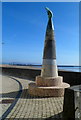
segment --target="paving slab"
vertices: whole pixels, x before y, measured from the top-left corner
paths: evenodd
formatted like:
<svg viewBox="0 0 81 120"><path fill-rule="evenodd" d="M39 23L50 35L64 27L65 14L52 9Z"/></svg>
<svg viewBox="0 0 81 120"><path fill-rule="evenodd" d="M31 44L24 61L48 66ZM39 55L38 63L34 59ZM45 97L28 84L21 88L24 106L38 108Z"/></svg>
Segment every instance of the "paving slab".
<svg viewBox="0 0 81 120"><path fill-rule="evenodd" d="M3 115L10 106L14 100L17 94L17 91L19 91L19 87L18 83L14 80L13 81L10 77L3 75L3 77L0 73L0 84L1 82L0 86L1 85L0 89L1 87L0 92L0 118L2 115L2 113ZM13 93L14 91L14 95Z"/></svg>
<svg viewBox="0 0 81 120"><path fill-rule="evenodd" d="M15 118L19 119L23 118L24 119L47 119L51 118L55 119L57 118L58 120L62 118L63 106L63 102L64 98L62 97L37 97L33 96L33 97L29 95L28 90L28 85L30 81L31 83L31 80L27 79L22 79L14 77L11 77L11 78L16 80L19 81L20 85L21 83L22 88L20 96L18 98L14 98L17 99L16 103L13 108L14 109L11 109L9 113L6 117L7 120L7 118L12 119L17 119Z"/></svg>

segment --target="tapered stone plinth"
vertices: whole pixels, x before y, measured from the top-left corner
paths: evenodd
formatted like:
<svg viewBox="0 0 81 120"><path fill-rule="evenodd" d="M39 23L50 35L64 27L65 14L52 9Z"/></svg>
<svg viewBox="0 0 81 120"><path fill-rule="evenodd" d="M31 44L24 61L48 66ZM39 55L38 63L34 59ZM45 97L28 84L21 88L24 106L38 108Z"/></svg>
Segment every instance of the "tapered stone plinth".
<svg viewBox="0 0 81 120"><path fill-rule="evenodd" d="M52 17L53 15L51 11L47 8L46 8L48 15L48 22L46 31L45 42L44 47L43 58L43 62L42 67L41 74L40 76L36 76L36 78L35 82L29 84L28 88L29 90L29 94L31 95L44 97L45 96L49 96L49 97L53 96L56 97L60 97L64 95L64 89L70 87L70 85L66 83L63 82L63 78L62 76L58 76L58 73L56 61L56 45L54 37L54 27L52 21Z"/></svg>
<svg viewBox="0 0 81 120"><path fill-rule="evenodd" d="M30 83L29 86L29 91L30 95L34 96L47 97L60 97L64 96L64 89L70 87L69 84L63 82L61 85L57 86L43 87L45 86L37 86L35 82L34 83Z"/></svg>
<svg viewBox="0 0 81 120"><path fill-rule="evenodd" d="M57 78L51 77L46 77L46 78L39 76L37 76L36 79L36 81L32 83L29 84L29 92L32 96L36 96L45 97L43 96L48 97L52 97L50 96L55 97L60 97L64 96L64 89L70 87L70 85L66 83L63 82L63 77L61 76L55 77Z"/></svg>
<svg viewBox="0 0 81 120"><path fill-rule="evenodd" d="M37 76L36 79L36 85L39 86L49 87L50 85L50 87L53 86L57 86L61 85L63 81L63 77L61 76L55 77L57 78L53 77L44 77L46 78L39 76Z"/></svg>

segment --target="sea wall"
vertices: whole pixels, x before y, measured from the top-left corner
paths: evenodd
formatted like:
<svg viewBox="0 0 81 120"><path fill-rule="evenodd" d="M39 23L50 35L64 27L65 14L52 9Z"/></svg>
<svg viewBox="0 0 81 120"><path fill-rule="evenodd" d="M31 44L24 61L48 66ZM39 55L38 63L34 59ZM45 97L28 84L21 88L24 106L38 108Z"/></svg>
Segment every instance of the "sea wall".
<svg viewBox="0 0 81 120"><path fill-rule="evenodd" d="M17 67L13 66L15 67L11 67L7 66L9 67L4 66L3 68L2 66L2 74L4 74L17 77L22 78L29 79L34 81L36 76L39 75L40 75L41 69L38 69L30 67L26 68L28 67L23 68L25 67L20 68L22 67ZM68 83L72 86L73 85L77 85L81 84L81 72L73 72L60 70L58 72L59 76L63 76L63 81Z"/></svg>

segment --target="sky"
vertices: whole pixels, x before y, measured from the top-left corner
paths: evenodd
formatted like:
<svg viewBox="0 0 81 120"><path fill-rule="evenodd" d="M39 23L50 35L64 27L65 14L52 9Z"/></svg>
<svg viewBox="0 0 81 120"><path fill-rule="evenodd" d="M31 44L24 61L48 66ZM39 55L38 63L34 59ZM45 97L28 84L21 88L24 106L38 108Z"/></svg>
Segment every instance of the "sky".
<svg viewBox="0 0 81 120"><path fill-rule="evenodd" d="M0 63L2 63L2 3L0 1Z"/></svg>
<svg viewBox="0 0 81 120"><path fill-rule="evenodd" d="M81 67L81 16L80 12L79 13L79 64ZM81 3L80 1L79 7L79 12L81 9Z"/></svg>
<svg viewBox="0 0 81 120"><path fill-rule="evenodd" d="M42 60L44 45L45 36L46 28L48 20L47 14L45 8L46 7L50 8L52 11L54 15L53 16L54 31L56 43L56 48L57 64L60 65L78 65L79 63L79 4L77 1L76 3L70 2L37 2L39 3L35 2L4 2L2 5L2 43L3 41L2 47L2 51L3 63L11 63L15 62L19 63L42 64Z"/></svg>

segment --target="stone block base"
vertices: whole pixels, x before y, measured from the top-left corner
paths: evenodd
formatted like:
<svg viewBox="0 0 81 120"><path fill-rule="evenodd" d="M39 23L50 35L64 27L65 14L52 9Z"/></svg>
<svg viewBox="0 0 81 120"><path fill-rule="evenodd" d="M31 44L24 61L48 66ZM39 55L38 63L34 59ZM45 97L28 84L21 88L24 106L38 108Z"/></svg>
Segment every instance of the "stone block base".
<svg viewBox="0 0 81 120"><path fill-rule="evenodd" d="M63 112L63 116L64 120L81 120L81 88L80 90L81 86L81 85L75 85L77 86L73 86L71 87L66 89L65 92L64 97Z"/></svg>
<svg viewBox="0 0 81 120"><path fill-rule="evenodd" d="M70 85L66 83L62 83L61 85L57 86L45 87L37 86L35 82L31 82L28 87L29 94L33 96L47 97L53 97L51 96L56 97L60 97L64 96L64 89L70 87Z"/></svg>
<svg viewBox="0 0 81 120"><path fill-rule="evenodd" d="M61 76L55 77L57 78L53 77L45 77L37 76L36 78L36 82L35 80L37 86L49 87L52 86L57 86L61 85L63 81L63 77Z"/></svg>

